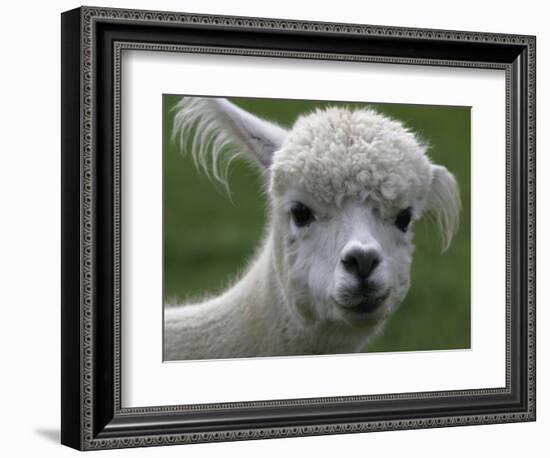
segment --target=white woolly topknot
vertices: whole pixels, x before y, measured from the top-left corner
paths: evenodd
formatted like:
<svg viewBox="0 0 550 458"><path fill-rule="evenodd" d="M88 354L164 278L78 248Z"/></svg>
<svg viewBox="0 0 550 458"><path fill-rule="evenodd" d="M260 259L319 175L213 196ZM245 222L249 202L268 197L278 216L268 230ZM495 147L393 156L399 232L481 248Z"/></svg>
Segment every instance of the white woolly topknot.
<svg viewBox="0 0 550 458"><path fill-rule="evenodd" d="M400 123L371 110L355 110L333 107L300 117L289 134L281 150L274 155L272 169L272 192L278 196L291 186L301 187L318 201L339 206L347 197L359 201L368 201L384 212L390 213L396 209L402 209L424 200L429 189L431 180L431 164L425 154L426 148L416 137Z"/></svg>

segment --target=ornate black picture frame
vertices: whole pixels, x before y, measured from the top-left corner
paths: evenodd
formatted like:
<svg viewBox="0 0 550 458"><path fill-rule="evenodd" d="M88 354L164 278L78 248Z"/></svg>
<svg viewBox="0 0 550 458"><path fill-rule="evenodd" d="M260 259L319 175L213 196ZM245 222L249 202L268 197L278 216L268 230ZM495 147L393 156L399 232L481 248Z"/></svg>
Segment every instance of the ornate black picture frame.
<svg viewBox="0 0 550 458"><path fill-rule="evenodd" d="M62 444L82 450L375 431L497 423L535 420L535 37L528 36L235 17L81 7L62 14ZM121 407L120 222L120 55L126 49L312 59L499 69L506 71L506 288L506 384L505 388L360 396L134 408Z"/></svg>

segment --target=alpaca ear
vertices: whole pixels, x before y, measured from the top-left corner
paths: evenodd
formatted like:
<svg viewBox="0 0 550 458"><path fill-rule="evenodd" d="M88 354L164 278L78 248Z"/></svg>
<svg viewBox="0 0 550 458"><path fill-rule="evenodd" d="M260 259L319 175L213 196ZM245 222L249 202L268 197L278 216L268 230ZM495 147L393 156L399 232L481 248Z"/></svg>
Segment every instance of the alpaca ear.
<svg viewBox="0 0 550 458"><path fill-rule="evenodd" d="M427 202L427 210L434 218L442 239L444 252L449 247L453 237L457 233L459 222L459 214L461 209L461 205L458 185L455 178L445 167L438 165L432 165L432 180Z"/></svg>
<svg viewBox="0 0 550 458"><path fill-rule="evenodd" d="M185 150L189 137L193 138L191 150L195 163L203 168L205 172L209 175L210 162L214 178L226 184L227 168L234 157L243 154L266 170L271 166L273 153L279 149L287 135L287 131L275 124L259 118L240 108L223 98L191 97L185 97L173 108L176 112L174 120L173 138L179 140L180 146Z"/></svg>

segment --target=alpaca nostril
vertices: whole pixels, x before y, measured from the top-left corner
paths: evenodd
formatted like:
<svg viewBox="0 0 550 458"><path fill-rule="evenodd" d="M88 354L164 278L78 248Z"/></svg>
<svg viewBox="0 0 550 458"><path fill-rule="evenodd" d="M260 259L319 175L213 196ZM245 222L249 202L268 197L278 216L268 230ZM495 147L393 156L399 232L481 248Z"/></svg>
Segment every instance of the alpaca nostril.
<svg viewBox="0 0 550 458"><path fill-rule="evenodd" d="M363 279L368 278L381 261L380 256L377 250L371 248L367 249L356 247L349 251L342 257L341 262L347 272Z"/></svg>

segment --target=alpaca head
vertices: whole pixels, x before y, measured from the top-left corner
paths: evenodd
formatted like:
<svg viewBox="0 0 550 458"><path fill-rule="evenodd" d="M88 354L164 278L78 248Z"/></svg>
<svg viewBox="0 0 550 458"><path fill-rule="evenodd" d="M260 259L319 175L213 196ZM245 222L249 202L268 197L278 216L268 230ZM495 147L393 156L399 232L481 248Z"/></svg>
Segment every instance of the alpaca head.
<svg viewBox="0 0 550 458"><path fill-rule="evenodd" d="M399 122L370 110L363 109L329 108L302 116L287 130L242 110L224 99L210 98L185 98L177 105L174 132L183 142L194 127L193 157L196 163L207 171L212 168L214 177L226 184L223 171L234 155L244 154L259 165L265 176L271 207L271 246L279 284L292 312L305 323L342 323L353 326L375 326L397 308L408 291L413 248L412 227L415 221L428 212L434 216L443 241L443 247L447 248L457 228L460 204L457 184L452 174L443 167L432 163L426 155L426 146Z"/></svg>

